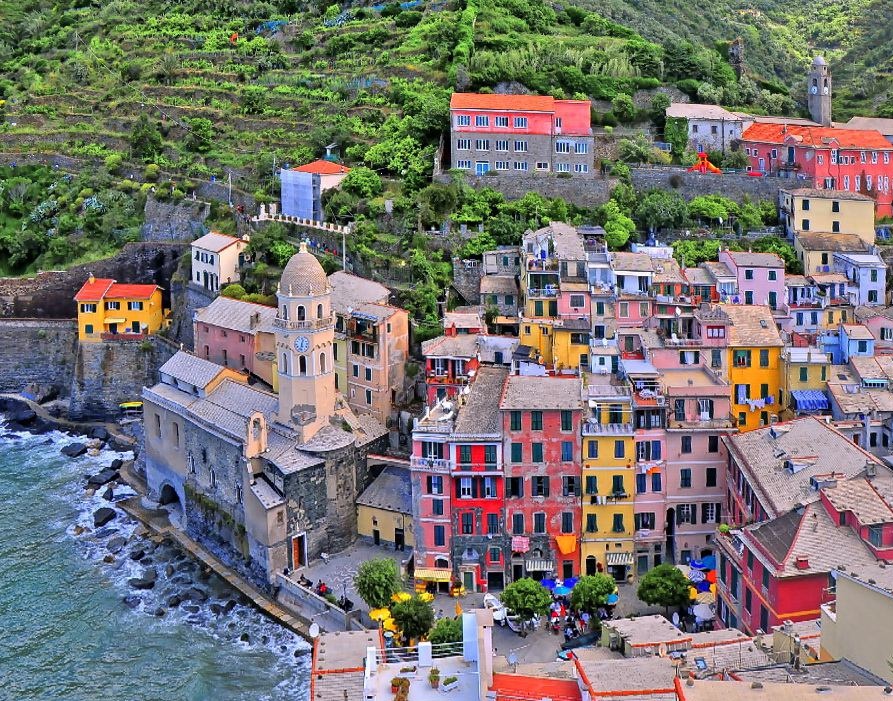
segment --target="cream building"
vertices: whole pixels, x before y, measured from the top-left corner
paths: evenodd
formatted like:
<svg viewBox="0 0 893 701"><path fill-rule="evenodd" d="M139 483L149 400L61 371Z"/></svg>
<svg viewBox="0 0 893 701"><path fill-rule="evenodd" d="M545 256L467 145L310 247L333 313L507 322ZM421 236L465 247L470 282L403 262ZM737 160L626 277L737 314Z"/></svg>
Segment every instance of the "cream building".
<svg viewBox="0 0 893 701"><path fill-rule="evenodd" d="M191 243L191 259L192 263L191 282L209 292L217 294L223 287L240 281L240 268L244 261L244 253L249 241L248 237L240 238L214 232L210 232Z"/></svg>
<svg viewBox="0 0 893 701"><path fill-rule="evenodd" d="M779 219L789 237L798 232L807 231L827 233L842 233L855 234L867 245L872 245L875 241L875 203L871 197L859 193L836 190L824 190L809 188L779 190Z"/></svg>

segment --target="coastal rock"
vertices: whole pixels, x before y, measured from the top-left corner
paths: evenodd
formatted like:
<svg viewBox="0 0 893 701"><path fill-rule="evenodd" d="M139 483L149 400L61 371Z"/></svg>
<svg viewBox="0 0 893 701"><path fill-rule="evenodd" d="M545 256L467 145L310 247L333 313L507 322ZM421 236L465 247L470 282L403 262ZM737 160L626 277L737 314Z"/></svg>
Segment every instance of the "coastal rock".
<svg viewBox="0 0 893 701"><path fill-rule="evenodd" d="M55 429L56 426L50 421L47 420L39 416L29 425L28 429L32 434L41 435L49 432Z"/></svg>
<svg viewBox="0 0 893 701"><path fill-rule="evenodd" d="M208 600L208 595L206 591L198 587L190 587L185 593L185 598L186 598L194 602L202 603Z"/></svg>
<svg viewBox="0 0 893 701"><path fill-rule="evenodd" d="M102 446L102 441L98 439L90 438L86 443L87 449L100 449Z"/></svg>
<svg viewBox="0 0 893 701"><path fill-rule="evenodd" d="M147 568L143 573L143 579L154 582L157 581L158 575L157 570L153 567L151 568Z"/></svg>
<svg viewBox="0 0 893 701"><path fill-rule="evenodd" d="M110 465L110 468L116 470L120 470L124 463L125 462L121 459L119 458L115 458Z"/></svg>
<svg viewBox="0 0 893 701"><path fill-rule="evenodd" d="M234 600L228 600L224 606L224 611L225 613L229 613L234 609L236 605L236 601Z"/></svg>
<svg viewBox="0 0 893 701"><path fill-rule="evenodd" d="M113 508L103 507L94 512L93 516L94 522L94 527L98 528L104 526L116 517L117 513Z"/></svg>
<svg viewBox="0 0 893 701"><path fill-rule="evenodd" d="M110 467L104 469L98 473L89 477L87 482L88 486L94 487L98 487L119 479L120 475L118 471Z"/></svg>
<svg viewBox="0 0 893 701"><path fill-rule="evenodd" d="M250 637L248 633L247 632L243 632L240 637L239 640L242 642L250 643Z"/></svg>
<svg viewBox="0 0 893 701"><path fill-rule="evenodd" d="M106 554L103 558L103 562L107 564L112 564L116 561L114 555L112 554Z"/></svg>
<svg viewBox="0 0 893 701"><path fill-rule="evenodd" d="M89 434L90 438L95 439L102 441L108 440L109 432L103 427L94 427Z"/></svg>
<svg viewBox="0 0 893 701"><path fill-rule="evenodd" d="M26 426L35 420L37 416L36 412L32 409L28 407L22 407L13 411L9 415L9 421L25 426Z"/></svg>
<svg viewBox="0 0 893 701"><path fill-rule="evenodd" d="M167 578L171 578L174 574L174 567L170 564L168 564L165 568L165 575Z"/></svg>
<svg viewBox="0 0 893 701"><path fill-rule="evenodd" d="M184 610L190 613L197 613L200 611L200 607L194 604L184 604L182 607Z"/></svg>
<svg viewBox="0 0 893 701"><path fill-rule="evenodd" d="M182 602L181 596L175 594L169 597L167 601L168 608L175 608L179 606Z"/></svg>
<svg viewBox="0 0 893 701"><path fill-rule="evenodd" d="M91 497L95 495L95 489L92 488L88 488L85 493L86 497Z"/></svg>
<svg viewBox="0 0 893 701"><path fill-rule="evenodd" d="M118 532L117 528L111 526L107 526L99 529L94 532L94 539L99 539L108 537L113 534Z"/></svg>
<svg viewBox="0 0 893 701"><path fill-rule="evenodd" d="M134 609L138 607L142 601L140 597L131 595L123 597L123 601L129 608Z"/></svg>
<svg viewBox="0 0 893 701"><path fill-rule="evenodd" d="M123 549L126 544L126 539L120 536L116 536L108 541L107 546L108 551L114 554L119 553Z"/></svg>
<svg viewBox="0 0 893 701"><path fill-rule="evenodd" d="M110 487L105 490L106 491L102 494L102 498L107 501L113 501L114 497L114 490Z"/></svg>
<svg viewBox="0 0 893 701"><path fill-rule="evenodd" d="M166 613L165 609L161 607L159 607L155 609L154 614L156 617L163 617Z"/></svg>
<svg viewBox="0 0 893 701"><path fill-rule="evenodd" d="M154 588L155 584L155 579L151 580L143 578L132 578L128 579L128 583L132 588L140 590L145 590Z"/></svg>
<svg viewBox="0 0 893 701"><path fill-rule="evenodd" d="M73 532L74 536L79 536L85 532L86 528L79 524L74 527Z"/></svg>
<svg viewBox="0 0 893 701"><path fill-rule="evenodd" d="M124 452L133 450L134 446L129 442L115 435L110 435L108 442L108 446L114 450L120 452Z"/></svg>
<svg viewBox="0 0 893 701"><path fill-rule="evenodd" d="M214 602L209 605L210 611L213 615L218 616L222 614L224 610L223 606L218 603Z"/></svg>
<svg viewBox="0 0 893 701"><path fill-rule="evenodd" d="M129 555L130 559L135 560L133 561L138 561L144 558L145 554L144 550L140 548L135 548L137 549L132 550Z"/></svg>
<svg viewBox="0 0 893 701"><path fill-rule="evenodd" d="M87 452L87 446L82 443L75 442L67 445L62 448L60 452L64 455L71 458L79 457Z"/></svg>

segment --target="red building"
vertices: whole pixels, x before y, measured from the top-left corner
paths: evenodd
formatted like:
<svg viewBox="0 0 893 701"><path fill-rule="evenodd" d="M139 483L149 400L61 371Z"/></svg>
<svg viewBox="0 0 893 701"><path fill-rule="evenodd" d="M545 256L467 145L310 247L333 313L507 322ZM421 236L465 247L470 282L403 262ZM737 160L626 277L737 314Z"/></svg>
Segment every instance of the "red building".
<svg viewBox="0 0 893 701"><path fill-rule="evenodd" d="M579 572L578 534L581 530L581 457L580 453L581 387L579 378L509 376L500 403L504 441L506 527L510 538L509 548L508 579L513 581L525 576L541 579L552 575L564 578L576 576Z"/></svg>
<svg viewBox="0 0 893 701"><path fill-rule="evenodd" d="M804 186L869 194L875 199L877 216L893 216L893 190L890 185L893 174L893 144L877 131L786 124L780 123L755 123L742 134L742 145L751 162L747 170L805 180Z"/></svg>
<svg viewBox="0 0 893 701"><path fill-rule="evenodd" d="M458 334L449 336L442 336L422 342L422 353L425 358L426 386L427 404L431 406L441 399L456 397L459 390L468 384L469 379L479 367L477 335Z"/></svg>

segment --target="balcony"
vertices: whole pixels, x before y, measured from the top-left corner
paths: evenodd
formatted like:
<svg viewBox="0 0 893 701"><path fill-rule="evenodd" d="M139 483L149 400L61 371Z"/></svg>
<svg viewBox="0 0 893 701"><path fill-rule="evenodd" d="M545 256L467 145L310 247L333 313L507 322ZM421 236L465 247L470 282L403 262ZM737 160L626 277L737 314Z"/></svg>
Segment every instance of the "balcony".
<svg viewBox="0 0 893 701"><path fill-rule="evenodd" d="M274 328L288 330L308 330L325 329L333 326L334 322L332 317L321 319L295 320L288 320L277 317L272 321Z"/></svg>
<svg viewBox="0 0 893 701"><path fill-rule="evenodd" d="M527 288L527 294L528 298L556 298L558 293L558 286L547 285L546 287L540 288Z"/></svg>
<svg viewBox="0 0 893 701"><path fill-rule="evenodd" d="M684 338L679 338L673 333L670 338L663 337L663 342L665 347L678 347L683 348L687 347L696 348L703 346L704 342L700 339Z"/></svg>
<svg viewBox="0 0 893 701"><path fill-rule="evenodd" d="M661 391L654 389L645 389L638 391L633 394L633 400L634 406L647 408L650 407L664 407L666 404L666 398Z"/></svg>
<svg viewBox="0 0 893 701"><path fill-rule="evenodd" d="M631 435L635 432L631 423L602 423L587 421L582 424L582 435L586 436L609 435Z"/></svg>
<svg viewBox="0 0 893 701"><path fill-rule="evenodd" d="M736 427L736 423L730 416L725 418L687 419L680 420L673 418L669 418L667 426L668 430L678 429L695 430L730 429Z"/></svg>
<svg viewBox="0 0 893 701"><path fill-rule="evenodd" d="M411 456L410 461L411 468L430 472L443 473L448 473L455 467L455 463L452 459L434 458L430 458L419 456Z"/></svg>

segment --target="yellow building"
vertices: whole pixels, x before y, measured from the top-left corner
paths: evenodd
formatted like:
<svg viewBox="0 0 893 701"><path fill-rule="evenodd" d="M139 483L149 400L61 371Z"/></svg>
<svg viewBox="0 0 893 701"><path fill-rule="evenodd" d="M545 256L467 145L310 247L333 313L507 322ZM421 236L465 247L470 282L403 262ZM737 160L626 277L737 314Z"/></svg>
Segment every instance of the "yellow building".
<svg viewBox="0 0 893 701"><path fill-rule="evenodd" d="M779 407L793 411L806 409L806 405L798 405L798 398L807 399L818 398L818 395L810 394L817 391L823 393L830 375L831 360L829 355L813 347L787 347L782 350L780 358L781 368L781 383L779 395Z"/></svg>
<svg viewBox="0 0 893 701"><path fill-rule="evenodd" d="M384 468L377 478L357 499L357 528L359 536L369 540L375 545L386 544L398 550L414 546L412 523L412 489L409 469L395 466L389 466Z"/></svg>
<svg viewBox="0 0 893 701"><path fill-rule="evenodd" d="M157 332L165 323L165 312L162 306L161 288L153 284L119 284L114 279L96 278L91 275L75 297L78 308L78 319L79 341L101 341L103 334L122 335L145 335Z"/></svg>
<svg viewBox="0 0 893 701"><path fill-rule="evenodd" d="M728 343L729 384L732 390L731 409L733 417L737 419L739 431L747 431L770 423L770 416L779 414L779 390L781 382L781 368L780 357L783 344L770 307L758 305L718 305L720 319L724 316L727 321L726 336Z"/></svg>
<svg viewBox="0 0 893 701"><path fill-rule="evenodd" d="M869 246L875 243L875 204L872 198L864 194L837 190L821 190L805 188L803 189L780 190L779 195L780 220L788 235L803 231L835 233L844 232L856 235Z"/></svg>
<svg viewBox="0 0 893 701"><path fill-rule="evenodd" d="M794 234L794 249L797 256L803 265L804 274L808 276L815 274L834 272L834 263L833 259L835 253L869 253L869 246L857 234L845 233L832 233L813 231L803 231Z"/></svg>
<svg viewBox="0 0 893 701"><path fill-rule="evenodd" d="M586 377L589 384L583 387L584 410L587 416L582 425L582 477L583 483L581 557L581 573L589 575L601 571L611 574L621 580L631 573L634 555L634 471L629 469L630 462L635 459L635 447L631 397L628 387L609 384L610 376L591 375Z"/></svg>

